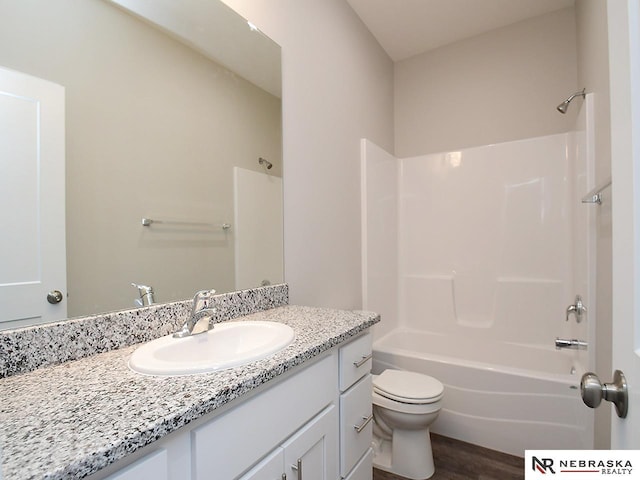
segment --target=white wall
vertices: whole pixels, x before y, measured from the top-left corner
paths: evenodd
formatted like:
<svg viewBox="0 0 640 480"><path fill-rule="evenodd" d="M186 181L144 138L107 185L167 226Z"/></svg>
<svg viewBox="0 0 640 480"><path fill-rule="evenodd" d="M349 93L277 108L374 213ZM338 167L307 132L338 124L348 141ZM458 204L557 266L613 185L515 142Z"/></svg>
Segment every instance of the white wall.
<svg viewBox="0 0 640 480"><path fill-rule="evenodd" d="M360 138L369 138L389 151L393 151L393 64L345 1L337 0L223 0L282 46L283 78L283 148L284 160L285 280L290 284L291 303L349 308L361 307L360 204Z"/></svg>
<svg viewBox="0 0 640 480"><path fill-rule="evenodd" d="M575 120L576 109L570 109L566 115L559 114L554 108L578 88L576 73L576 31L573 7L543 15L439 48L397 63L395 69L395 153L399 158L571 131Z"/></svg>

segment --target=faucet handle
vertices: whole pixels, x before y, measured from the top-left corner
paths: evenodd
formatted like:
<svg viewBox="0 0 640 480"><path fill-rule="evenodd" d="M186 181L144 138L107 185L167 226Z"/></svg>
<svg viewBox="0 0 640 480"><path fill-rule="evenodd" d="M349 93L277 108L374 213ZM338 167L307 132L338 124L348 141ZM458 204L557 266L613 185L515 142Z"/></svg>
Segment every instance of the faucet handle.
<svg viewBox="0 0 640 480"><path fill-rule="evenodd" d="M583 316L587 310L583 303L582 299L580 295L576 295L575 300L575 304L568 306L566 310L566 321L568 321L571 314L574 314L576 318L576 322L579 323L582 321Z"/></svg>
<svg viewBox="0 0 640 480"><path fill-rule="evenodd" d="M208 308L208 300L214 295L216 291L212 289L213 290L203 290L196 292L193 299L192 314L199 310L200 308L199 306L200 302L204 302L204 308Z"/></svg>

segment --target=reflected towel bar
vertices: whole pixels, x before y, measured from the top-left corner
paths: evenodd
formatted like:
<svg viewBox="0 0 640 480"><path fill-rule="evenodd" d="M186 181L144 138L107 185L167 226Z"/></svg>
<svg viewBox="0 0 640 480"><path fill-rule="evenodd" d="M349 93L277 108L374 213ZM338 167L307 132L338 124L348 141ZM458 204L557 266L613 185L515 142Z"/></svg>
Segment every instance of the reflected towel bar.
<svg viewBox="0 0 640 480"><path fill-rule="evenodd" d="M610 187L612 182L610 178L602 184L591 191L582 198L582 203L594 203L600 205L602 202L602 193L606 188Z"/></svg>
<svg viewBox="0 0 640 480"><path fill-rule="evenodd" d="M151 226L153 224L161 224L182 226L201 227L216 228L220 228L225 231L231 229L231 224L226 223L218 224L198 222L173 221L165 220L156 220L148 218L142 218L142 226L147 227Z"/></svg>

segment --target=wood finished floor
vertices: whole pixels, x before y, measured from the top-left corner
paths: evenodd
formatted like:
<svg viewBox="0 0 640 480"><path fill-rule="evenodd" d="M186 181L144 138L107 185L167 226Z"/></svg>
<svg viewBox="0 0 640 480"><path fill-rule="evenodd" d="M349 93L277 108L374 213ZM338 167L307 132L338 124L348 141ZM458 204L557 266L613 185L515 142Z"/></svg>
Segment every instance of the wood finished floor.
<svg viewBox="0 0 640 480"><path fill-rule="evenodd" d="M439 435L431 434L432 448L434 457L435 473L429 480L524 480L524 459L445 437ZM397 476L392 474L374 469L373 480L405 480L404 477Z"/></svg>

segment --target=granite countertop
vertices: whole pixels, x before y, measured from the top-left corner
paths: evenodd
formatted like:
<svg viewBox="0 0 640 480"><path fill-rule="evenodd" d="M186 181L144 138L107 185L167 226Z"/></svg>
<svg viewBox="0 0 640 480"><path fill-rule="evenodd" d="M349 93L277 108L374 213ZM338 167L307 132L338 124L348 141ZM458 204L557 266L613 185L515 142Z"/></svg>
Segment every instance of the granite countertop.
<svg viewBox="0 0 640 480"><path fill-rule="evenodd" d="M156 377L139 375L129 370L127 360L137 346L131 346L0 380L0 453L2 460L2 476L3 480L82 478L93 473L227 403L357 334L379 321L379 316L370 312L356 312L297 306L282 306L229 321L257 320L276 321L290 325L296 333L293 343L283 350L265 359L227 370L212 373L178 377Z"/></svg>

